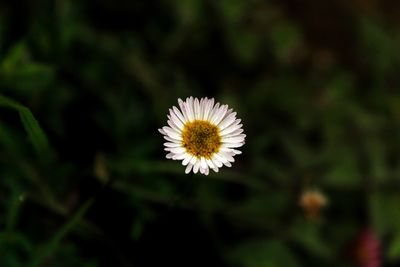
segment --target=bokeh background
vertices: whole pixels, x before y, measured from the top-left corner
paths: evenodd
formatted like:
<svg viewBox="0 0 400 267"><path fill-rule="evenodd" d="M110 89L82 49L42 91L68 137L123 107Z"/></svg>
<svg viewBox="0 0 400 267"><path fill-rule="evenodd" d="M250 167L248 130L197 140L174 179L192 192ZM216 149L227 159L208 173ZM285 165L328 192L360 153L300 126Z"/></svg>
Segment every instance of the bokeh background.
<svg viewBox="0 0 400 267"><path fill-rule="evenodd" d="M400 2L371 0L332 1L190 0L118 1L100 0L0 1L0 267L140 266L220 266L255 267L346 266L375 267L400 265L400 23ZM165 125L168 108L187 96L213 97L235 109L245 125L246 143L232 168L224 168L208 176L184 174L184 167L178 162L165 159L163 140L157 129ZM319 192L318 197L311 198L308 192Z"/></svg>

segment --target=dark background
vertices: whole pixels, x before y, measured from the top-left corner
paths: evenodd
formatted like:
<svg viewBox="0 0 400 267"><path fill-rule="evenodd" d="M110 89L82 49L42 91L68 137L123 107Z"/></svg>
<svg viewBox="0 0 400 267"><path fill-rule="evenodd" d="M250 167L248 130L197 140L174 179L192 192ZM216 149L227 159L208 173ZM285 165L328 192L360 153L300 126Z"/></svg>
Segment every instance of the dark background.
<svg viewBox="0 0 400 267"><path fill-rule="evenodd" d="M400 75L400 1L361 0L343 1L180 0L134 1L85 0L29 1L0 1L0 267L51 266L193 266L293 267L302 266L400 266ZM224 168L208 176L184 174L184 167L178 162L165 159L163 140L157 129L165 125L168 108L187 96L211 97L234 108L245 125L246 143L232 168ZM299 197L309 189L318 189L328 201L328 205L321 208L319 218L309 218L299 204Z"/></svg>

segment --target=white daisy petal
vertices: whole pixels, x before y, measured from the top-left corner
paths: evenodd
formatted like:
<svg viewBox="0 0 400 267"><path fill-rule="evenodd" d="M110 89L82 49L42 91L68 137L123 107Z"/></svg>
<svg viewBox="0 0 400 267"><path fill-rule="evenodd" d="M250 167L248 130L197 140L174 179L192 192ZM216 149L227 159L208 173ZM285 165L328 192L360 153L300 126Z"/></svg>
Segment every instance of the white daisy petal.
<svg viewBox="0 0 400 267"><path fill-rule="evenodd" d="M167 159L172 159L172 158L174 155L174 153L168 153L166 156Z"/></svg>
<svg viewBox="0 0 400 267"><path fill-rule="evenodd" d="M175 112L171 110L170 114L171 118L171 119L174 123L174 124L178 126L181 131L184 127L184 123L186 123L181 120L181 119L185 119L183 117L181 118L178 117Z"/></svg>
<svg viewBox="0 0 400 267"><path fill-rule="evenodd" d="M204 114L205 104L206 98L201 98L200 102L200 106L198 107L200 107L199 116L199 120L203 120Z"/></svg>
<svg viewBox="0 0 400 267"><path fill-rule="evenodd" d="M189 99L190 107L193 117L193 119L196 119L195 112L194 107L195 109L195 98L191 97Z"/></svg>
<svg viewBox="0 0 400 267"><path fill-rule="evenodd" d="M183 147L172 147L174 148L169 148L169 152L170 151L173 153L182 153L186 152L186 149Z"/></svg>
<svg viewBox="0 0 400 267"><path fill-rule="evenodd" d="M182 139L181 135L175 132L169 132L167 136L169 136L169 137L179 141L183 140Z"/></svg>
<svg viewBox="0 0 400 267"><path fill-rule="evenodd" d="M182 161L182 165L186 166L191 160L193 156L192 156L188 154L186 154L186 156L184 160Z"/></svg>
<svg viewBox="0 0 400 267"><path fill-rule="evenodd" d="M199 170L200 166L200 161L197 161L193 168L193 172L196 174Z"/></svg>
<svg viewBox="0 0 400 267"><path fill-rule="evenodd" d="M227 112L228 108L228 107L229 106L225 105L224 106L223 105L215 118L214 124L218 125L224 117Z"/></svg>
<svg viewBox="0 0 400 267"><path fill-rule="evenodd" d="M189 98L186 100L185 107L188 117L188 120L191 121L193 121L195 119L194 116L193 106L193 102L191 98Z"/></svg>
<svg viewBox="0 0 400 267"><path fill-rule="evenodd" d="M186 120L181 112L177 107L173 106L173 112L172 114L176 116L181 122L181 123L185 123L186 121Z"/></svg>
<svg viewBox="0 0 400 267"><path fill-rule="evenodd" d="M225 106L223 105L219 106L218 107L218 108L214 110L213 114L212 115L209 120L210 120L211 123L216 124L215 121L218 119L222 112ZM218 102L217 104L219 104Z"/></svg>
<svg viewBox="0 0 400 267"><path fill-rule="evenodd" d="M163 129L167 134L170 137L178 140L182 140L182 138L180 134L171 128L166 126L164 126Z"/></svg>
<svg viewBox="0 0 400 267"><path fill-rule="evenodd" d="M205 98L203 102L202 118L202 120L206 120L206 115L207 117L208 111L209 102L208 98Z"/></svg>
<svg viewBox="0 0 400 267"><path fill-rule="evenodd" d="M193 165L192 164L188 164L185 170L186 175L187 174L191 172L190 171L192 170Z"/></svg>
<svg viewBox="0 0 400 267"><path fill-rule="evenodd" d="M244 131L244 129L240 129L242 128L238 129L228 134L222 135L222 137L233 137L240 134Z"/></svg>
<svg viewBox="0 0 400 267"><path fill-rule="evenodd" d="M206 161L208 165L211 169L215 168L215 167L211 160L210 159L206 159Z"/></svg>
<svg viewBox="0 0 400 267"><path fill-rule="evenodd" d="M185 122L189 121L189 120L185 107L185 102L181 99L179 97L178 102L179 106L182 114L185 120Z"/></svg>
<svg viewBox="0 0 400 267"><path fill-rule="evenodd" d="M243 146L244 143L242 142L238 142L240 143L223 143L222 145L223 147L232 148L237 148Z"/></svg>
<svg viewBox="0 0 400 267"><path fill-rule="evenodd" d="M234 153L224 152L220 151L219 154L220 154L230 162L234 162L234 159L232 155L234 155Z"/></svg>
<svg viewBox="0 0 400 267"><path fill-rule="evenodd" d="M181 134L184 128L184 126L177 118L173 119L171 116L169 120L172 126L173 124L174 128L173 129L179 133L180 134ZM167 121L168 123L168 120Z"/></svg>
<svg viewBox="0 0 400 267"><path fill-rule="evenodd" d="M219 169L220 168L213 168L213 171L217 173L218 173Z"/></svg>
<svg viewBox="0 0 400 267"><path fill-rule="evenodd" d="M228 148L223 146L222 145L219 151L228 152L228 153L233 151L233 149L232 148Z"/></svg>
<svg viewBox="0 0 400 267"><path fill-rule="evenodd" d="M195 97L194 104L194 116L196 120L202 119L200 117L200 104L198 99L196 98Z"/></svg>
<svg viewBox="0 0 400 267"><path fill-rule="evenodd" d="M169 126L165 126L161 129L165 130L163 131L166 132L167 136L170 132L174 132L178 134L181 132L177 131Z"/></svg>
<svg viewBox="0 0 400 267"><path fill-rule="evenodd" d="M240 124L234 124L230 126L221 131L220 134L223 136L229 134L242 127L244 125Z"/></svg>
<svg viewBox="0 0 400 267"><path fill-rule="evenodd" d="M220 105L221 104L217 102L210 112L208 119L208 121L212 122L214 118L216 111L219 110Z"/></svg>
<svg viewBox="0 0 400 267"><path fill-rule="evenodd" d="M168 142L167 142L163 144L165 145L163 146L172 148L175 147L179 147L182 145L178 143Z"/></svg>
<svg viewBox="0 0 400 267"><path fill-rule="evenodd" d="M243 146L244 143L242 142L238 143L223 143L222 147L223 145L223 147L232 148L237 148Z"/></svg>
<svg viewBox="0 0 400 267"><path fill-rule="evenodd" d="M170 108L170 113L171 114L167 115L168 119L169 120L176 126L177 126L179 130L182 130L184 125L182 123L172 110Z"/></svg>
<svg viewBox="0 0 400 267"><path fill-rule="evenodd" d="M185 153L181 153L179 154L175 154L172 158L172 159L177 160L181 160L185 159L186 155Z"/></svg>
<svg viewBox="0 0 400 267"><path fill-rule="evenodd" d="M208 100L206 96L205 98L200 99L202 100L202 103L200 105L200 120L204 120L204 114L206 110L206 107Z"/></svg>
<svg viewBox="0 0 400 267"><path fill-rule="evenodd" d="M206 167L207 169L207 164L205 158L203 157L201 157L201 167L205 169Z"/></svg>
<svg viewBox="0 0 400 267"><path fill-rule="evenodd" d="M214 157L220 161L220 162L225 163L227 162L227 160L224 156L219 153L217 153L213 156L216 156Z"/></svg>
<svg viewBox="0 0 400 267"><path fill-rule="evenodd" d="M214 103L214 99L213 98L209 100L208 99L204 115L204 120L208 120L209 116L210 113L213 107Z"/></svg>
<svg viewBox="0 0 400 267"><path fill-rule="evenodd" d="M220 150L221 152L225 152L231 154L232 156L235 155L241 154L243 153L239 150L236 150L232 148L225 147L221 147Z"/></svg>
<svg viewBox="0 0 400 267"><path fill-rule="evenodd" d="M180 130L179 127L174 124L171 120L167 120L168 125L176 132L180 133L181 132L181 128Z"/></svg>
<svg viewBox="0 0 400 267"><path fill-rule="evenodd" d="M216 157L215 159L215 154L214 157L211 159L213 164L219 168L221 168L223 164L222 165L222 161L221 163Z"/></svg>
<svg viewBox="0 0 400 267"><path fill-rule="evenodd" d="M231 125L235 120L236 118L236 114L238 113L234 112L232 113L227 116L220 122L218 126L219 126L221 130L225 129L226 127Z"/></svg>
<svg viewBox="0 0 400 267"><path fill-rule="evenodd" d="M176 139L170 138L170 137L166 135L164 136L163 136L165 140L169 141L170 142L182 144L180 143L182 142Z"/></svg>
<svg viewBox="0 0 400 267"><path fill-rule="evenodd" d="M184 109L187 117L187 122L189 122L193 120L192 114L189 109L188 105L185 101L184 105Z"/></svg>
<svg viewBox="0 0 400 267"><path fill-rule="evenodd" d="M199 170L201 174L204 174L205 172L205 168L204 170L201 166L199 169Z"/></svg>
<svg viewBox="0 0 400 267"><path fill-rule="evenodd" d="M233 148L233 153L238 154L242 154L242 151L238 150L234 150Z"/></svg>
<svg viewBox="0 0 400 267"><path fill-rule="evenodd" d="M209 173L209 168L206 168L204 174L207 176Z"/></svg>
<svg viewBox="0 0 400 267"><path fill-rule="evenodd" d="M225 162L224 165L228 167L232 167L232 164L229 162Z"/></svg>
<svg viewBox="0 0 400 267"><path fill-rule="evenodd" d="M246 137L240 136L236 136L238 137L234 137L222 138L222 142L225 143L236 143L243 142L245 138Z"/></svg>

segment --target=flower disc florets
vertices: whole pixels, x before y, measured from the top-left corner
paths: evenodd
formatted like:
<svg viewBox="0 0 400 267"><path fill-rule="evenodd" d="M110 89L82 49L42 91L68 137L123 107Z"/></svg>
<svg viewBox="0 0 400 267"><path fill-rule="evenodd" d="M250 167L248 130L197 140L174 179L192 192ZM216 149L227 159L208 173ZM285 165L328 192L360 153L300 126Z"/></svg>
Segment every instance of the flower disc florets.
<svg viewBox="0 0 400 267"><path fill-rule="evenodd" d="M212 124L207 121L201 120L196 120L186 124L182 132L182 144L189 154L195 156L199 158L203 157L207 159L211 159L212 155L218 152L221 145L221 139L218 127Z"/></svg>

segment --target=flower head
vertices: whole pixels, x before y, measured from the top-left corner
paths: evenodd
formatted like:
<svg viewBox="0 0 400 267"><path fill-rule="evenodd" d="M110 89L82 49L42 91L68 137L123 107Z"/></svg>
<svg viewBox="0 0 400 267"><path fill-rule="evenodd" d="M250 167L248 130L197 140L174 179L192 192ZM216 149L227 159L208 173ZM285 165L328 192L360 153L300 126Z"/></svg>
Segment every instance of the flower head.
<svg viewBox="0 0 400 267"><path fill-rule="evenodd" d="M362 231L359 235L355 244L354 257L357 266L362 267L381 267L381 243L375 231L371 228L367 228Z"/></svg>
<svg viewBox="0 0 400 267"><path fill-rule="evenodd" d="M320 216L320 212L322 208L324 208L328 203L328 201L325 195L319 191L315 189L308 189L304 191L300 197L299 201L299 205L303 208L307 218L311 220L318 220Z"/></svg>
<svg viewBox="0 0 400 267"><path fill-rule="evenodd" d="M199 172L206 175L209 175L209 169L213 169L216 173L223 165L230 167L235 155L242 152L236 149L240 147L245 143L245 135L242 128L241 120L236 118L236 113L226 105L215 104L214 99L189 97L184 101L178 98L179 109L174 106L169 110L168 121L168 125L158 130L168 142L164 143L165 149L168 153L166 158L176 160L182 160L182 164L186 167L185 173L192 171L195 173Z"/></svg>

